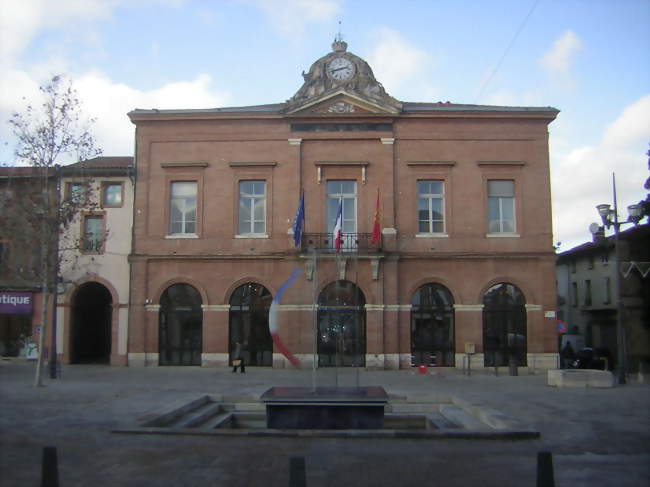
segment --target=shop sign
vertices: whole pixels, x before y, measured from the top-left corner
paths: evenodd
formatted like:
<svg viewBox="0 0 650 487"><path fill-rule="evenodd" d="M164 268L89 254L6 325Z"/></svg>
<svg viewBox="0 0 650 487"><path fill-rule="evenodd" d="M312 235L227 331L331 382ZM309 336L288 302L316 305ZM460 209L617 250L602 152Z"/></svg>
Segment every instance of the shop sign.
<svg viewBox="0 0 650 487"><path fill-rule="evenodd" d="M32 293L26 292L0 292L0 314L32 314Z"/></svg>

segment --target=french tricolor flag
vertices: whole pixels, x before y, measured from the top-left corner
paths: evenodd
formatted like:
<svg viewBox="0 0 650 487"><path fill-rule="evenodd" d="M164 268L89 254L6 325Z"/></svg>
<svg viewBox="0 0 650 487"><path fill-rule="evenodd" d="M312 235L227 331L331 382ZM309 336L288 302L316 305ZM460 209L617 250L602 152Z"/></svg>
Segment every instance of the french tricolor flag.
<svg viewBox="0 0 650 487"><path fill-rule="evenodd" d="M333 232L333 237L336 251L340 253L342 242L342 224L343 226L342 217L342 200L340 200L338 208L337 215Z"/></svg>

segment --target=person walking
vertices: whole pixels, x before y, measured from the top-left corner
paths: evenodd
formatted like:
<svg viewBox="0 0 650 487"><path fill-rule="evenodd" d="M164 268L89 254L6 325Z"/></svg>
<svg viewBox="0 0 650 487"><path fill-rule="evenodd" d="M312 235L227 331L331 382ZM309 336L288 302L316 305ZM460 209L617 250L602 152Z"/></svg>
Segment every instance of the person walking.
<svg viewBox="0 0 650 487"><path fill-rule="evenodd" d="M237 367L240 367L241 373L245 373L245 367L243 353L243 347L240 341L236 341L235 347L233 355L233 368L232 372L234 373L237 371Z"/></svg>
<svg viewBox="0 0 650 487"><path fill-rule="evenodd" d="M560 354L562 359L563 364L563 368L567 369L572 368L573 363L576 359L576 355L570 341L567 341L565 345Z"/></svg>

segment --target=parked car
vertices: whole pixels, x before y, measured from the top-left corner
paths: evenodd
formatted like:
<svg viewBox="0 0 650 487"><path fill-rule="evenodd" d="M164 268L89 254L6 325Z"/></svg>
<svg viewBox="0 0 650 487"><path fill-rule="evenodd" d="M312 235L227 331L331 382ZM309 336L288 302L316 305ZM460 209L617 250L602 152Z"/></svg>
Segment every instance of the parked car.
<svg viewBox="0 0 650 487"><path fill-rule="evenodd" d="M597 348L585 348L579 351L578 351L576 360L573 363L572 367L578 369L588 369L609 370L613 370L613 362L611 352L606 348L601 347Z"/></svg>

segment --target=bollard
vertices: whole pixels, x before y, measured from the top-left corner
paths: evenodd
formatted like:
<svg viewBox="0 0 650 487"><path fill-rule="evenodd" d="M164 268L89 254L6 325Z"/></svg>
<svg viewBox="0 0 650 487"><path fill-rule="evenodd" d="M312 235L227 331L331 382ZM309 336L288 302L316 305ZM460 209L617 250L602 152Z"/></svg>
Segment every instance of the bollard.
<svg viewBox="0 0 650 487"><path fill-rule="evenodd" d="M553 465L551 452L544 451L538 452L537 461L537 487L555 487Z"/></svg>
<svg viewBox="0 0 650 487"><path fill-rule="evenodd" d="M58 472L57 447L43 447L42 470L42 476L41 487L59 487Z"/></svg>
<svg viewBox="0 0 650 487"><path fill-rule="evenodd" d="M305 457L290 457L290 474L289 487L306 487L306 478Z"/></svg>
<svg viewBox="0 0 650 487"><path fill-rule="evenodd" d="M421 375L425 375L427 371L427 366L425 365L419 365L418 368L418 373Z"/></svg>

